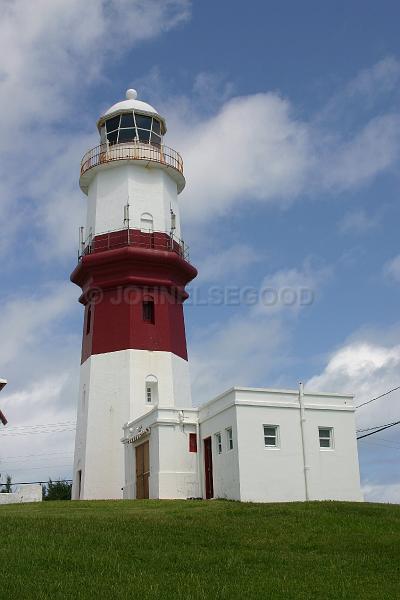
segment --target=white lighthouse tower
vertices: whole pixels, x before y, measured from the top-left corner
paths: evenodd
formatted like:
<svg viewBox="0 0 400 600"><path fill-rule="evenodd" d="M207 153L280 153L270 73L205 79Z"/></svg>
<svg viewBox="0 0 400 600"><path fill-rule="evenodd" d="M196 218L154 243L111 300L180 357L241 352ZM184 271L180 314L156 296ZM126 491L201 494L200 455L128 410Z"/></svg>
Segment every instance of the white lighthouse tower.
<svg viewBox="0 0 400 600"><path fill-rule="evenodd" d="M157 406L175 408L191 406L190 387L183 309L183 303L187 296L185 287L198 273L189 263L185 246L181 239L180 218L178 196L185 186L182 158L178 153L162 144L166 129L165 121L152 106L137 99L136 90L127 90L126 99L114 105L97 121L101 144L84 155L81 165L80 187L87 196L87 222L81 233L79 262L70 279L82 289L80 300L85 308L73 480L73 499L121 498L124 481L124 450L120 441L124 424L149 412Z"/></svg>

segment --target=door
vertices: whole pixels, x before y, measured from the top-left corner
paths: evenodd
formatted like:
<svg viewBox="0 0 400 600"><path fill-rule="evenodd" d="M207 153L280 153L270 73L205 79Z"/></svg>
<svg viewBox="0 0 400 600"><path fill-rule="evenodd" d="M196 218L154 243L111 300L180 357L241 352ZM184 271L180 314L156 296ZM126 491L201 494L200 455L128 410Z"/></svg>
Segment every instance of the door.
<svg viewBox="0 0 400 600"><path fill-rule="evenodd" d="M206 499L213 498L214 494L213 485L213 474L212 451L212 444L211 437L207 437L209 438L204 439L204 453L205 475L205 479Z"/></svg>
<svg viewBox="0 0 400 600"><path fill-rule="evenodd" d="M150 473L149 454L149 443L148 441L136 447L136 499L149 499L149 477Z"/></svg>

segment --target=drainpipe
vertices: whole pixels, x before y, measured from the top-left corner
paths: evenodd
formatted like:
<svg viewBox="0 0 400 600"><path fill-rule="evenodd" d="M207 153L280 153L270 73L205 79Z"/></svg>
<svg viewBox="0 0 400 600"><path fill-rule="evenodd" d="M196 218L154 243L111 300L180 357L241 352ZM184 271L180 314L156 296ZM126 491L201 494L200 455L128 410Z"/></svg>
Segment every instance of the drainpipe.
<svg viewBox="0 0 400 600"><path fill-rule="evenodd" d="M306 421L304 402L304 394L303 383L299 381L299 394L300 416L300 422L301 434L302 446L303 464L304 474L305 494L305 498L307 502L309 499L309 473L310 467L307 463L306 433L305 431Z"/></svg>

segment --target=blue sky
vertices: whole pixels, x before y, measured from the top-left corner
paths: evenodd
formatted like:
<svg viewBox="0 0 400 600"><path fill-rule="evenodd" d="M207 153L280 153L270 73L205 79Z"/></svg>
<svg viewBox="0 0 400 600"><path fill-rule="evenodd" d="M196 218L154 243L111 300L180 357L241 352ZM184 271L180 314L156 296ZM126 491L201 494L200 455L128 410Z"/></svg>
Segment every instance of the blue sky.
<svg viewBox="0 0 400 600"><path fill-rule="evenodd" d="M165 142L183 154L188 185L182 196L183 233L200 276L192 285L192 300L185 310L195 403L208 399L232 384L292 387L301 379L307 386L327 391L354 391L359 403L400 384L400 252L398 243L400 130L400 45L398 34L400 8L397 2L240 2L136 1L59 2L18 0L4 4L0 32L0 46L4 60L0 68L0 108L3 115L0 190L3 224L0 236L0 253L2 265L0 375L10 380L0 399L11 429L2 431L0 473L10 472L17 481L70 475L82 318L77 291L68 279L76 260L77 230L84 220L85 200L78 187L79 161L86 150L97 144L96 119L105 108L122 98L127 87L138 88L139 97L155 105L166 118L169 128ZM359 444L363 485L369 499L400 501L399 459L400 432L394 428ZM271 307L242 303L204 304L212 287L263 290L312 290L313 302L308 305L278 303ZM396 420L400 414L400 395L395 393L359 411L358 423L361 428ZM25 425L63 423L35 433Z"/></svg>

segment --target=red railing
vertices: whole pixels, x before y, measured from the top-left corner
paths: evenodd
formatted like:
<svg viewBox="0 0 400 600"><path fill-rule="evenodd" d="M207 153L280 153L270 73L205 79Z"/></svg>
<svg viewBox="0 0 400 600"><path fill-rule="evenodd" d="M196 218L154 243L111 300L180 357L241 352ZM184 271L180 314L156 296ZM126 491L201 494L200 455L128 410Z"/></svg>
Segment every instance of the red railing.
<svg viewBox="0 0 400 600"><path fill-rule="evenodd" d="M174 252L189 262L189 250L183 241L168 233L156 231L152 232L146 232L134 229L122 229L124 230L112 231L100 234L86 240L80 252L80 259L85 255L128 246L133 246L150 249Z"/></svg>
<svg viewBox="0 0 400 600"><path fill-rule="evenodd" d="M181 155L173 149L163 145L158 146L153 144L140 142L129 142L131 143L113 144L115 145L103 144L98 146L88 151L83 158L81 162L81 169L80 174L82 175L90 169L98 165L114 161L123 160L138 160L159 163L175 169L183 175L183 161Z"/></svg>

